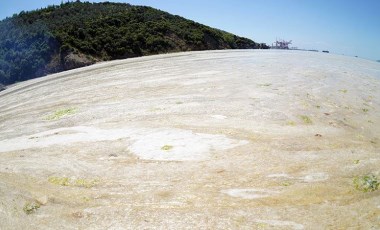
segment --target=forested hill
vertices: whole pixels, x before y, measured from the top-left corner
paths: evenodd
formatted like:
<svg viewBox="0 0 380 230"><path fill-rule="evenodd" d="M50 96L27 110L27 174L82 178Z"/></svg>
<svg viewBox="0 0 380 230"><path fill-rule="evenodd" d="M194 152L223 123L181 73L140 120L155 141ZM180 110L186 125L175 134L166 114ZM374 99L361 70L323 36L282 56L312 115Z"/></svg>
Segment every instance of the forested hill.
<svg viewBox="0 0 380 230"><path fill-rule="evenodd" d="M61 71L92 64L97 61L101 61L170 52L197 50L226 49L269 48L264 44L258 44L251 40L200 24L190 20L149 7L117 3L92 3L76 1L28 12L23 12L0 21L0 84L9 84Z"/></svg>

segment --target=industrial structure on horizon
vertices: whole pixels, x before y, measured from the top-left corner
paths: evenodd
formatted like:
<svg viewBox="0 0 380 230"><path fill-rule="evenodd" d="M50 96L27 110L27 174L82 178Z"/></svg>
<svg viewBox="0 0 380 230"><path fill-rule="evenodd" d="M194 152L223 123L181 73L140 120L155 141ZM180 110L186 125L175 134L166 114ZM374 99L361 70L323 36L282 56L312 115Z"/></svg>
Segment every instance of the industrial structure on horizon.
<svg viewBox="0 0 380 230"><path fill-rule="evenodd" d="M292 44L292 40L288 41L286 41L282 39L276 39L276 42L272 43L271 49L289 49L289 45Z"/></svg>
<svg viewBox="0 0 380 230"><path fill-rule="evenodd" d="M276 41L273 43L272 44L270 48L273 49L293 50L307 51L318 52L319 52L319 50L313 49L306 49L295 47L289 47L290 44L292 44L292 40L288 41L287 41L283 39L277 39L276 37ZM329 53L329 51L328 50L324 50L321 52L325 53Z"/></svg>

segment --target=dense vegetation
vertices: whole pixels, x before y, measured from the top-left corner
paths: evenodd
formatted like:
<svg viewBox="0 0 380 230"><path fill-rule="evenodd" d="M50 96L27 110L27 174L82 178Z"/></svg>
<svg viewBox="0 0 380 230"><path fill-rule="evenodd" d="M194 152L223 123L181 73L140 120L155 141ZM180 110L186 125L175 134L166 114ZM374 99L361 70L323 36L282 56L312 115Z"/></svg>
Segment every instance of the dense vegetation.
<svg viewBox="0 0 380 230"><path fill-rule="evenodd" d="M247 39L188 20L153 8L119 3L92 3L76 1L64 3L58 6L50 6L46 8L29 12L22 12L0 22L0 83L6 85L60 71L88 65L101 60L108 60L179 51L217 49L269 48L264 44L259 44Z"/></svg>

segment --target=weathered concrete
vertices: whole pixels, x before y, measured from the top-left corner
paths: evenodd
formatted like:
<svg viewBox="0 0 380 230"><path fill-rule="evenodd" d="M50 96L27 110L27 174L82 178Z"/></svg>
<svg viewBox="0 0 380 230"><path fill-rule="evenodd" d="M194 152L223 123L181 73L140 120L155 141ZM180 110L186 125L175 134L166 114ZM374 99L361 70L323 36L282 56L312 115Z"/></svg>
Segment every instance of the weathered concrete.
<svg viewBox="0 0 380 230"><path fill-rule="evenodd" d="M380 191L366 192L355 190L354 177L370 174L380 177L380 63L355 58L310 52L272 51L212 51L161 55L102 63L21 83L0 92L0 229L152 229L238 229L380 229Z"/></svg>

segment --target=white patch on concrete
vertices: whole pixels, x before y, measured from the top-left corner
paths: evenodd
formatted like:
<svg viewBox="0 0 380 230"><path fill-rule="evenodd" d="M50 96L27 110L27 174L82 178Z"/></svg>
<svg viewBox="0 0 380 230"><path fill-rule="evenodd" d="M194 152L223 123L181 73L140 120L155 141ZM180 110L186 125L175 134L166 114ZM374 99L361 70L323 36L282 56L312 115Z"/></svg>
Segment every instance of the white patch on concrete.
<svg viewBox="0 0 380 230"><path fill-rule="evenodd" d="M73 143L82 142L90 142L110 140L115 140L120 138L127 137L132 133L128 130L117 129L111 130L104 130L92 127L80 126L64 128L55 129L43 132L37 133L32 135L13 138L0 141L0 152L4 152L11 151L34 148L42 148L54 145L68 145Z"/></svg>
<svg viewBox="0 0 380 230"><path fill-rule="evenodd" d="M197 133L191 131L178 129L137 129L133 128L117 129L112 129L106 130L93 127L77 126L78 127L60 128L38 133L33 135L19 137L0 141L0 152L4 152L11 151L34 148L42 148L54 145L67 145L80 142L90 142L116 140L122 138L128 138L133 141L130 150L142 159L157 160L172 160L176 161L197 160L203 160L207 158L212 151L219 151L224 150L248 143L247 141L236 140L228 138L223 135L216 135ZM171 147L167 150L161 149L166 145Z"/></svg>
<svg viewBox="0 0 380 230"><path fill-rule="evenodd" d="M195 160L203 160L209 157L212 150L217 151L229 149L247 143L246 141L239 141L228 138L222 135L215 135L196 133L190 131L177 129L168 129L166 130L155 130L138 138L134 137L137 141L130 146L130 150L143 159L154 160L182 161ZM170 146L170 149L166 150L161 149L164 146Z"/></svg>
<svg viewBox="0 0 380 230"><path fill-rule="evenodd" d="M183 85L192 85L199 84L203 84L207 83L211 81L210 79L192 79L194 80L189 80L183 83Z"/></svg>
<svg viewBox="0 0 380 230"><path fill-rule="evenodd" d="M212 70L208 71L204 71L191 74L194 76L198 76L211 75L221 73L221 71Z"/></svg>
<svg viewBox="0 0 380 230"><path fill-rule="evenodd" d="M255 220L255 222L260 223L266 224L274 227L287 226L288 226L295 230L300 230L304 229L304 226L301 224L296 223L292 221L288 221L272 220Z"/></svg>
<svg viewBox="0 0 380 230"><path fill-rule="evenodd" d="M222 71L204 71L202 72L195 73L190 75L195 76L197 77L195 79L191 79L184 82L183 81L183 85L189 85L202 84L202 85L207 83L212 82L216 80L215 78L210 78L209 75L214 75L219 73Z"/></svg>
<svg viewBox="0 0 380 230"><path fill-rule="evenodd" d="M285 173L280 173L278 174L271 174L266 177L270 178L292 178L292 177Z"/></svg>
<svg viewBox="0 0 380 230"><path fill-rule="evenodd" d="M234 189L230 189L222 190L221 192L230 196L238 198L247 199L255 199L267 197L274 195L279 193L280 192L263 189L247 188L242 189L238 188Z"/></svg>
<svg viewBox="0 0 380 230"><path fill-rule="evenodd" d="M227 116L221 115L211 115L211 117L219 120L223 120L227 118Z"/></svg>
<svg viewBox="0 0 380 230"><path fill-rule="evenodd" d="M301 179L303 179L303 181L308 182L315 182L324 181L328 179L329 177L329 175L323 172L318 172L320 173L314 173L307 175Z"/></svg>

